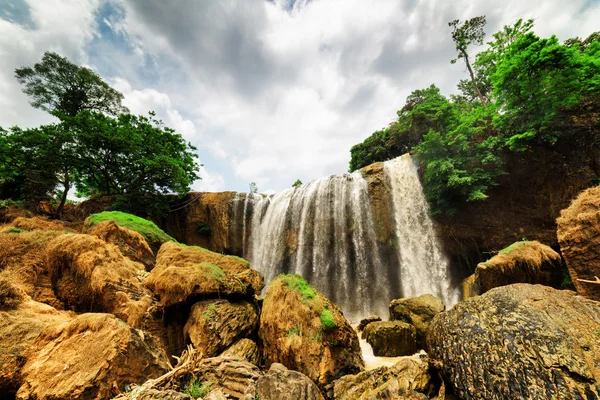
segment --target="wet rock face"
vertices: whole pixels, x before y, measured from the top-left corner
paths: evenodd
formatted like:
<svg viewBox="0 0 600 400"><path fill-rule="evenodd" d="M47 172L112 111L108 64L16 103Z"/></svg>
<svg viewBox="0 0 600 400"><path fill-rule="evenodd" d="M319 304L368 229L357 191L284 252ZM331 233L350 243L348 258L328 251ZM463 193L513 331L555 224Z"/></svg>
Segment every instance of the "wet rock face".
<svg viewBox="0 0 600 400"><path fill-rule="evenodd" d="M430 394L433 389L429 368L428 360L424 352L417 356L404 357L391 367L381 367L354 375L347 375L333 382L334 390L334 399L339 400L372 399L425 399L429 398L423 393Z"/></svg>
<svg viewBox="0 0 600 400"><path fill-rule="evenodd" d="M281 364L273 363L266 374L257 380L256 385L246 392L242 400L252 400L256 399L267 400L325 400L316 384L305 375L299 372L289 370Z"/></svg>
<svg viewBox="0 0 600 400"><path fill-rule="evenodd" d="M405 298L393 300L390 304L390 320L396 320L406 322L414 326L416 331L417 346L422 349L426 349L426 336L429 325L434 316L444 311L445 307L443 302L438 298L429 294L411 298Z"/></svg>
<svg viewBox="0 0 600 400"><path fill-rule="evenodd" d="M374 322L368 325L363 332L362 337L371 345L375 356L390 357L404 356L413 354L417 351L416 340L416 331L415 327L407 323L399 321L383 321L379 322Z"/></svg>
<svg viewBox="0 0 600 400"><path fill-rule="evenodd" d="M557 233L562 253L573 281L578 293L589 298L600 301L600 281L597 281L600 276L600 187L596 186L581 193L567 209L561 211L561 215L557 220L558 229Z"/></svg>
<svg viewBox="0 0 600 400"><path fill-rule="evenodd" d="M482 295L459 303L453 309L438 315L432 320L427 337L431 357L440 363L442 372L461 399L495 399L520 398L545 399L556 398L565 399L600 398L600 303L582 298L569 291L562 291L539 285L515 284L493 289Z"/></svg>
<svg viewBox="0 0 600 400"><path fill-rule="evenodd" d="M138 383L160 376L169 370L166 355L153 338L129 327L126 323L109 314L97 314L90 313L81 315L66 323L47 327L26 352L27 361L22 370L22 384L17 393L17 399L105 399L113 397L124 390L127 384Z"/></svg>
<svg viewBox="0 0 600 400"><path fill-rule="evenodd" d="M258 316L253 305L247 302L232 303L227 300L206 300L193 305L187 322L184 328L184 335L193 345L207 357L214 357L237 340L249 335L258 327Z"/></svg>

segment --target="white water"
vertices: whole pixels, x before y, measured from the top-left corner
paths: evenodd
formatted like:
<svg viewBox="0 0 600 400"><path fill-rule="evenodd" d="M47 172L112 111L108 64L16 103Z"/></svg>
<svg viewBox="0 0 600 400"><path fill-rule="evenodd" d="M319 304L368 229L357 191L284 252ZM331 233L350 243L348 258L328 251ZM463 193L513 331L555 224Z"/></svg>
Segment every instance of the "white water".
<svg viewBox="0 0 600 400"><path fill-rule="evenodd" d="M410 156L406 155L384 163L394 212L390 217L396 229L397 245L395 259L382 262L383 245L377 243L369 198L367 182L359 172L331 176L313 181L271 196L252 194L239 194L234 200L234 219L242 222L242 232L235 233L240 237L242 253L265 277L265 282L269 282L280 273L298 273L343 309L347 319L356 320L375 312L383 317L387 316L389 303L393 298L414 296L429 293L442 298L449 307L458 301L458 288L451 288L447 262L437 241L427 205L418 177L417 169Z"/></svg>

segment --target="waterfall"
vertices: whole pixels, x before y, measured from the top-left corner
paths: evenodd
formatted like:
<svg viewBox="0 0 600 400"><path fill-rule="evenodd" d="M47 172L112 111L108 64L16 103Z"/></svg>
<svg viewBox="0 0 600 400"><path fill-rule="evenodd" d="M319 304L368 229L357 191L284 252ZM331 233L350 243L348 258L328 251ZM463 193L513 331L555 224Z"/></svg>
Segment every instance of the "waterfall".
<svg viewBox="0 0 600 400"><path fill-rule="evenodd" d="M235 231L241 243L241 252L264 276L267 283L281 273L298 273L343 309L346 317L352 320L374 313L387 317L389 301L394 298L431 293L443 299L447 305L453 305L458 299L458 289L450 287L447 262L436 239L433 225L418 177L417 169L409 155L384 163L384 171L393 211L388 220L395 228L393 257L384 257L386 244L377 242L367 180L359 171L322 178L269 196L254 194L239 194L234 199L234 216L237 227Z"/></svg>

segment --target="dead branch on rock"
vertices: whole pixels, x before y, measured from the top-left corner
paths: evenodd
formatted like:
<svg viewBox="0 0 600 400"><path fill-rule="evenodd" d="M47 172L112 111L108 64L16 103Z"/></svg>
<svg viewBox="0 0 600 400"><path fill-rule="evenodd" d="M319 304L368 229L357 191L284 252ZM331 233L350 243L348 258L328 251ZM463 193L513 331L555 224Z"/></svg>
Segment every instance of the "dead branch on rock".
<svg viewBox="0 0 600 400"><path fill-rule="evenodd" d="M596 276L594 276L595 280L589 280L581 279L577 279L578 281L588 283L596 284L600 284L600 278Z"/></svg>

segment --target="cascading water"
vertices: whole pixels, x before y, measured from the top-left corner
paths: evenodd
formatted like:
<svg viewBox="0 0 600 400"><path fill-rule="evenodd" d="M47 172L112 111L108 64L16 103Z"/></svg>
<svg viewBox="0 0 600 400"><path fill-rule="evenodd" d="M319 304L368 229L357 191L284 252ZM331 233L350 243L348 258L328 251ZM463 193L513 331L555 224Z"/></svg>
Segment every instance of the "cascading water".
<svg viewBox="0 0 600 400"><path fill-rule="evenodd" d="M436 240L433 226L419 180L416 166L408 154L385 163L384 168L394 209L389 222L395 225L396 249L394 259L383 261L384 244L377 242L367 183L359 171L349 174L336 175L316 180L271 196L252 194L239 194L234 200L234 216L243 232L236 232L241 242L243 255L265 276L265 281L269 282L280 273L298 273L342 308L349 319L355 319L374 313L386 316L390 299L430 293L442 298L448 306L458 301L458 290L451 288L447 263Z"/></svg>

